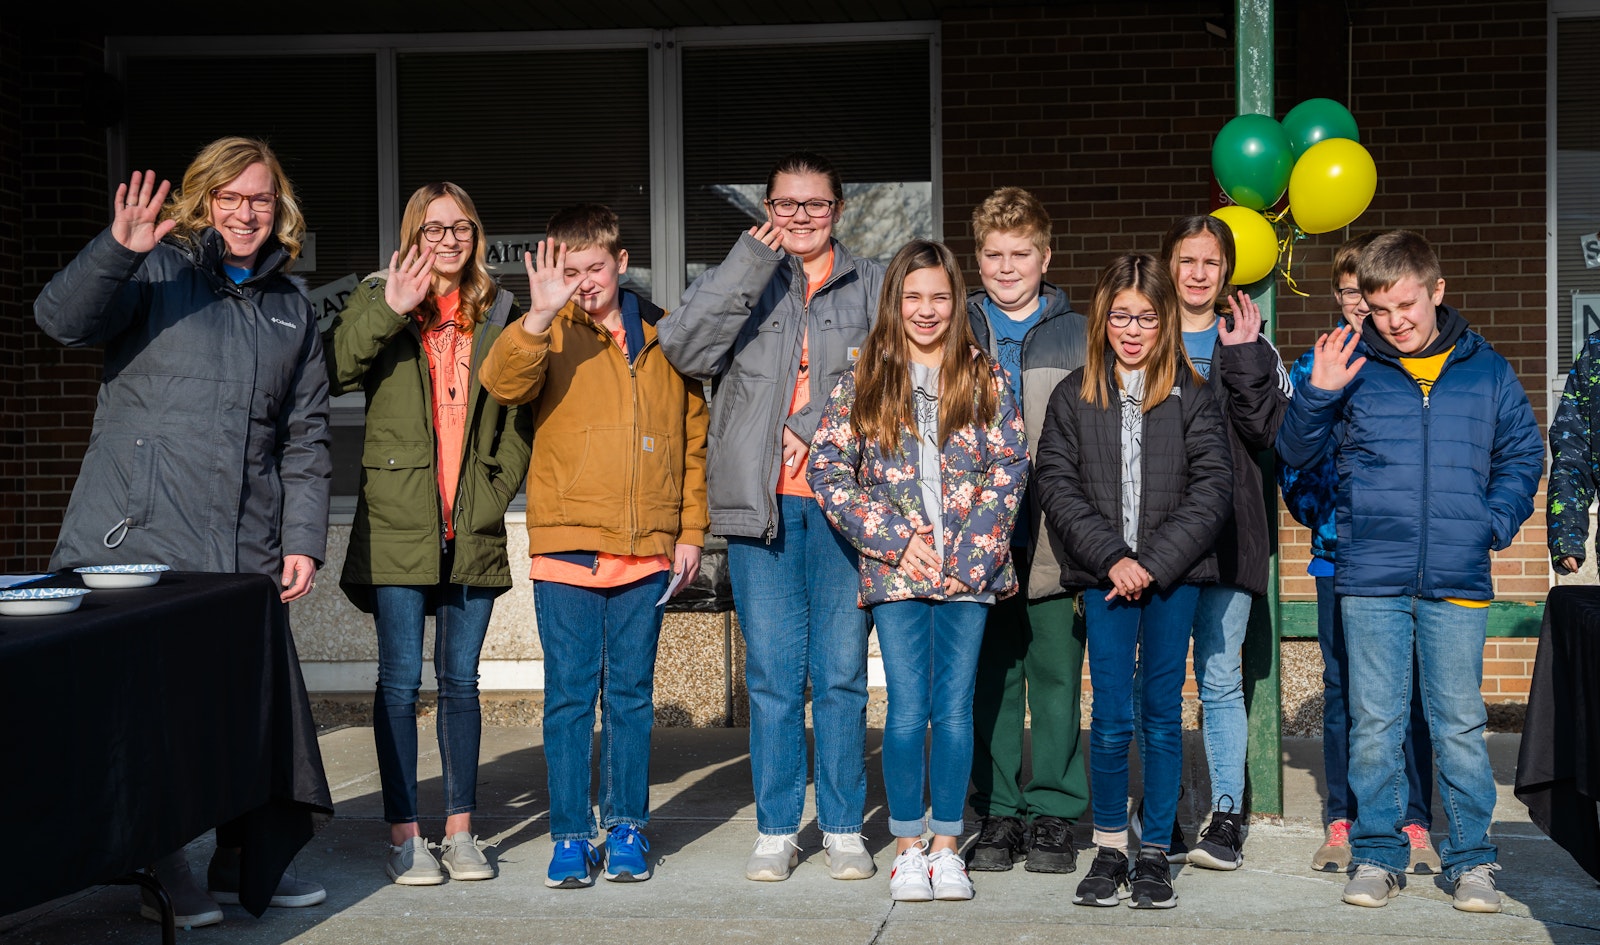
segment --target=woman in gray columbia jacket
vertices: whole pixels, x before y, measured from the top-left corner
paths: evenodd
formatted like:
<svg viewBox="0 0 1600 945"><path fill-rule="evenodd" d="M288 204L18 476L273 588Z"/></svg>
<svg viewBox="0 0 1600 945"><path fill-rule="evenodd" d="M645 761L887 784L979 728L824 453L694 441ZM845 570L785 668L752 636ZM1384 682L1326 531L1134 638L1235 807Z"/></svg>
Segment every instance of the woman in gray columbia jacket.
<svg viewBox="0 0 1600 945"><path fill-rule="evenodd" d="M818 821L832 877L866 879L875 869L859 837L865 801L864 741L865 737L867 619L856 606L857 552L832 529L806 483L807 453L831 391L858 358L878 303L884 268L876 261L854 256L831 235L843 208L842 187L833 165L819 155L799 151L780 159L766 182L767 221L741 236L722 265L707 271L690 286L679 309L658 325L661 348L679 371L713 381L707 463L711 529L728 538L729 571L746 651L746 674L751 706L751 752L759 834L745 871L750 880L783 881L798 860L798 835L806 783L805 690L811 683Z"/></svg>
<svg viewBox="0 0 1600 945"><path fill-rule="evenodd" d="M61 529L50 568L123 563L158 563L189 571L266 574L281 582L285 603L308 593L324 556L330 487L327 376L311 303L282 271L298 252L305 226L289 182L273 152L262 142L230 136L208 144L196 157L169 202L169 182L136 171L116 192L114 221L47 285L35 304L36 320L51 337L69 346L103 345L106 363L90 441ZM157 874L174 901L178 925L200 926L222 921L217 901L237 902L240 831L235 825L221 825L209 875L210 897L196 886L181 850L156 862ZM320 885L285 876L271 904L310 906L326 898ZM148 892L141 914L159 920L160 914Z"/></svg>

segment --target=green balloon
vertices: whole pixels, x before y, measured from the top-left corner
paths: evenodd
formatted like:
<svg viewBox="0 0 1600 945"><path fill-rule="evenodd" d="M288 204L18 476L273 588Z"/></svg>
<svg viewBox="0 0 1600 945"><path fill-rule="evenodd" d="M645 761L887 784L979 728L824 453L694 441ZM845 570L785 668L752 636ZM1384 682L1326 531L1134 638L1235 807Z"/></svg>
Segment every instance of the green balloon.
<svg viewBox="0 0 1600 945"><path fill-rule="evenodd" d="M1214 142L1212 157L1214 173L1223 191L1235 203L1253 210L1262 210L1274 204L1287 188L1294 162L1288 135L1278 121L1266 115L1250 114L1235 117L1220 130Z"/></svg>
<svg viewBox="0 0 1600 945"><path fill-rule="evenodd" d="M1333 100L1325 98L1317 98L1304 101L1295 106L1285 117L1282 124L1289 138L1295 160L1316 144L1327 139L1347 139L1359 142L1359 130L1354 118L1344 106Z"/></svg>

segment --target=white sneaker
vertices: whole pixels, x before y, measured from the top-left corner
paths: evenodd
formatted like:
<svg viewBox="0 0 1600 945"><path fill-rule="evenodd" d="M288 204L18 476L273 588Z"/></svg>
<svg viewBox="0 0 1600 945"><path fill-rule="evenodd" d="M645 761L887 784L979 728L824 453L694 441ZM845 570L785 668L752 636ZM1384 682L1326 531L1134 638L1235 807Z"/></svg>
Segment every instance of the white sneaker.
<svg viewBox="0 0 1600 945"><path fill-rule="evenodd" d="M747 860L746 871L747 880L774 882L787 879L799 861L799 848L796 834L774 835L758 834L757 842Z"/></svg>
<svg viewBox="0 0 1600 945"><path fill-rule="evenodd" d="M932 854L928 859L930 867L932 891L935 899L950 901L972 900L974 893L974 888L964 861L954 850L942 849Z"/></svg>
<svg viewBox="0 0 1600 945"><path fill-rule="evenodd" d="M934 897L926 840L918 839L915 844L896 856L891 870L890 885L891 898L895 901L918 902L931 901Z"/></svg>
<svg viewBox="0 0 1600 945"><path fill-rule="evenodd" d="M875 874L876 868L872 857L865 848L862 835L855 833L824 833L823 841L824 857L832 878L842 880L856 880L869 878Z"/></svg>

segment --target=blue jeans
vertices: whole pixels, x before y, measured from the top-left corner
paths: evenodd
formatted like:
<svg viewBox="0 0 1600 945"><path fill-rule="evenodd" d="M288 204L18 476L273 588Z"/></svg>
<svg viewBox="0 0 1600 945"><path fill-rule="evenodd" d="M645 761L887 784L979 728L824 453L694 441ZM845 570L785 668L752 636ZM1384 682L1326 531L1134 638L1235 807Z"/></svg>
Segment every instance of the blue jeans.
<svg viewBox="0 0 1600 945"><path fill-rule="evenodd" d="M1316 577L1318 612L1318 639L1324 662L1323 748L1327 788L1326 821L1353 820L1357 809L1348 781L1351 724L1348 697L1349 679L1342 611L1335 593L1331 576ZM1414 679L1410 711L1403 745L1408 786L1408 801L1404 823L1431 827L1431 810L1433 779L1432 745L1422 704L1420 680Z"/></svg>
<svg viewBox="0 0 1600 945"><path fill-rule="evenodd" d="M1185 664L1199 589L1196 585L1180 585L1167 591L1147 592L1138 601L1105 600L1106 590L1090 588L1083 594L1093 701L1090 762L1091 796L1095 830L1113 832L1127 829L1128 751L1134 728L1134 672L1141 677L1140 742L1144 784L1143 845L1165 849L1172 834L1178 800L1182 760L1182 689L1186 674Z"/></svg>
<svg viewBox="0 0 1600 945"><path fill-rule="evenodd" d="M888 700L883 739L882 762L892 836L921 837L927 828L935 835L960 836L964 828L965 793L971 771L974 739L972 704L979 655L989 605L975 602L942 602L916 599L879 604L872 609L884 666ZM923 752L931 725L931 753ZM925 782L931 808L923 803Z"/></svg>
<svg viewBox="0 0 1600 945"><path fill-rule="evenodd" d="M599 824L604 830L623 823L643 828L648 822L649 767L653 721L653 676L664 609L655 605L669 582L670 572L664 571L616 588L585 588L547 581L534 581L536 618L545 664L544 738L553 841L594 839L598 834L591 797L591 771L596 704L601 701Z"/></svg>
<svg viewBox="0 0 1600 945"><path fill-rule="evenodd" d="M1213 584L1200 587L1193 624L1193 662L1203 713L1203 736L1212 791L1211 810L1235 813L1243 810L1248 724L1243 694L1242 650L1251 611L1252 596L1248 591L1231 585Z"/></svg>
<svg viewBox="0 0 1600 945"><path fill-rule="evenodd" d="M746 680L750 701L750 750L759 833L773 835L798 833L802 816L807 774L805 704L808 679L810 684L815 757L815 786L818 826L827 833L859 833L866 798L865 749L867 691L867 614L856 606L859 584L856 551L830 527L815 499L778 496L779 520L774 541L734 537L728 540L728 567L746 653Z"/></svg>
<svg viewBox="0 0 1600 945"><path fill-rule="evenodd" d="M1349 782L1357 804L1351 835L1353 861L1400 873L1409 863L1409 841L1400 831L1409 797L1403 747L1414 674L1421 680L1422 699L1432 738L1444 809L1449 819L1449 836L1439 848L1445 876L1452 881L1468 868L1496 860L1496 849L1487 836L1496 803L1496 787L1484 738L1487 712L1481 695L1482 663L1488 611L1436 600L1414 598L1341 596L1349 672L1349 701L1352 718Z"/></svg>
<svg viewBox="0 0 1600 945"><path fill-rule="evenodd" d="M477 665L498 589L453 584L446 581L436 586L375 586L373 606L378 645L378 679L373 712L375 741L386 821L392 824L417 822L417 752L416 702L421 683L425 609L430 593L436 602L434 662L438 691L437 739L441 756L446 816L474 811L481 728Z"/></svg>

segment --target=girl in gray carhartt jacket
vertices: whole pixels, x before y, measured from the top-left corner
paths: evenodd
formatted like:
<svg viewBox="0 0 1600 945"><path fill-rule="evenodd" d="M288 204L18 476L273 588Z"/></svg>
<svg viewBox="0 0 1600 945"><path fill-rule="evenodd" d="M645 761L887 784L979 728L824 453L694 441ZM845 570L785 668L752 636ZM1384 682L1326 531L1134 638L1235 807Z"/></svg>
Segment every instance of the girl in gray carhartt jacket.
<svg viewBox="0 0 1600 945"><path fill-rule="evenodd" d="M707 464L711 530L729 538L728 563L740 625L746 641L746 671L751 703L751 751L759 836L745 869L748 879L785 880L795 863L806 781L805 690L810 679L815 737L817 811L832 876L842 879L866 878L875 870L859 836L865 801L866 615L856 607L857 554L828 524L805 482L806 455L831 390L858 358L877 306L884 268L876 261L855 257L831 236L842 207L842 185L828 160L802 151L780 159L765 188L768 221L741 236L724 263L695 280L678 309L658 324L660 346L676 369L713 381Z"/></svg>

